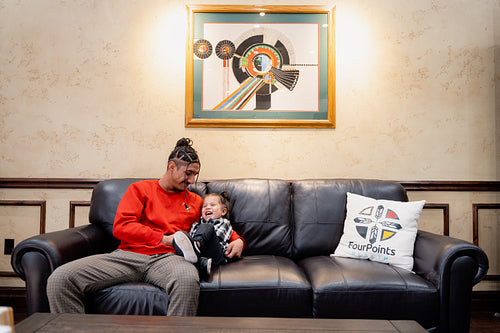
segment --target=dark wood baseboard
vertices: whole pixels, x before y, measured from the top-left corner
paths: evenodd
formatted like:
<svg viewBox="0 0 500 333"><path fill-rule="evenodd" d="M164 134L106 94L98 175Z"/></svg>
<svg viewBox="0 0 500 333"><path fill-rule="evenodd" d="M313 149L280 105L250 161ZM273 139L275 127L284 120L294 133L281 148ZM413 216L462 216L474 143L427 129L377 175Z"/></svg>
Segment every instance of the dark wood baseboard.
<svg viewBox="0 0 500 333"><path fill-rule="evenodd" d="M5 306L11 306L14 310L14 320L16 324L23 320L27 317L26 296L26 288L22 287L0 287L0 305Z"/></svg>

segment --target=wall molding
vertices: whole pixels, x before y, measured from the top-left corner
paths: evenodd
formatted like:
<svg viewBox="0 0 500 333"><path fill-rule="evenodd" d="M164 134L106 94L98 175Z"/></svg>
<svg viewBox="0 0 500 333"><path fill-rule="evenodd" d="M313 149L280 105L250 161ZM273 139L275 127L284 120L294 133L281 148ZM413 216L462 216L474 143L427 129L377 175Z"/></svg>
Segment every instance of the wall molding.
<svg viewBox="0 0 500 333"><path fill-rule="evenodd" d="M39 227L39 233L44 235L46 228L46 201L42 200L0 200L0 206L22 207L27 206L34 206L40 208ZM0 271L0 277L16 277L17 275L12 271Z"/></svg>
<svg viewBox="0 0 500 333"><path fill-rule="evenodd" d="M478 246L479 246L479 210L482 209L500 209L500 204L480 203L476 203L478 204L473 204L473 243ZM486 275L485 280L496 280L496 281L500 280L500 275Z"/></svg>
<svg viewBox="0 0 500 333"><path fill-rule="evenodd" d="M0 178L0 188L25 188L48 189L93 189L95 185L105 179L97 179L75 178Z"/></svg>
<svg viewBox="0 0 500 333"><path fill-rule="evenodd" d="M73 228L75 227L76 207L90 207L91 202L89 201L70 201L69 223L69 228Z"/></svg>
<svg viewBox="0 0 500 333"><path fill-rule="evenodd" d="M0 206L20 206L18 207L27 206L35 206L40 208L39 233L41 234L45 234L46 224L46 201L42 200L0 200Z"/></svg>
<svg viewBox="0 0 500 333"><path fill-rule="evenodd" d="M403 185L407 191L475 191L500 191L500 181L397 181Z"/></svg>
<svg viewBox="0 0 500 333"><path fill-rule="evenodd" d="M97 183L106 179L71 178L0 178L0 188L26 188L49 189L93 189ZM500 181L398 181L407 191L500 191Z"/></svg>
<svg viewBox="0 0 500 333"><path fill-rule="evenodd" d="M448 236L449 236L449 226L450 222L449 215L449 204L443 203L444 204L436 203L427 203L424 205L424 209L441 209L443 212L443 235Z"/></svg>

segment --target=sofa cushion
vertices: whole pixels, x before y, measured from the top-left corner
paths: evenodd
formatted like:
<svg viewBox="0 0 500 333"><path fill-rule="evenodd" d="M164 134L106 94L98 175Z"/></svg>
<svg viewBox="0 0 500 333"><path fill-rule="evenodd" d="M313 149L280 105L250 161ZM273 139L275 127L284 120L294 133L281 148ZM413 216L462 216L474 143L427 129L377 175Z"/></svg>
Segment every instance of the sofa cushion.
<svg viewBox="0 0 500 333"><path fill-rule="evenodd" d="M117 208L125 192L132 183L139 181L139 179L128 178L126 179L112 179L103 181L99 183L94 187L91 198L91 203L89 213L89 219L90 223L102 227L108 236L114 238L113 233L113 226Z"/></svg>
<svg viewBox="0 0 500 333"><path fill-rule="evenodd" d="M417 232L417 223L423 208L425 201L403 202L388 200L379 200L350 193L347 193L347 214L344 226L344 231L339 244L334 253L337 256L371 260L394 265L411 271L413 267L413 253L415 240Z"/></svg>
<svg viewBox="0 0 500 333"><path fill-rule="evenodd" d="M236 180L212 181L207 184L207 191L219 193L227 190L231 206L230 220L234 230L245 239L244 255L268 254L291 257L292 237L290 211L290 182L281 180L248 179Z"/></svg>
<svg viewBox="0 0 500 333"><path fill-rule="evenodd" d="M323 256L305 258L298 263L303 268L310 280L313 294L313 317L318 318L352 318L406 320L410 319L418 321L421 325L427 328L435 326L439 321L439 292L435 286L427 280L407 270L393 266L371 261L337 257Z"/></svg>
<svg viewBox="0 0 500 333"><path fill-rule="evenodd" d="M292 182L292 203L294 230L294 236L293 255L298 258L321 255L328 255L334 252L343 232L344 221L346 216L346 204L347 192L354 193L374 198L401 201L408 201L405 189L398 183L389 181L345 179L320 179L316 180L304 180Z"/></svg>
<svg viewBox="0 0 500 333"><path fill-rule="evenodd" d="M291 259L283 257L270 255L245 256L243 258L219 267L207 280L201 280L198 316L238 316L293 317L311 317L312 311L312 301L310 284L305 274Z"/></svg>

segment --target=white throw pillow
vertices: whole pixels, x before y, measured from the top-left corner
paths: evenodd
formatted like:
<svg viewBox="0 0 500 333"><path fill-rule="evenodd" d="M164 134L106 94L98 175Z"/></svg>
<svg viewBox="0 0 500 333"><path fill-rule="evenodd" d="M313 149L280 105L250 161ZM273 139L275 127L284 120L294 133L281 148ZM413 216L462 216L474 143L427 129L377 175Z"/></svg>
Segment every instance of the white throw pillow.
<svg viewBox="0 0 500 333"><path fill-rule="evenodd" d="M413 256L414 244L417 232L417 223L423 208L425 201L405 202L386 200L379 200L347 192L347 213L344 227L344 231L339 244L332 256L346 257L370 260L389 264L412 271L413 266Z"/></svg>

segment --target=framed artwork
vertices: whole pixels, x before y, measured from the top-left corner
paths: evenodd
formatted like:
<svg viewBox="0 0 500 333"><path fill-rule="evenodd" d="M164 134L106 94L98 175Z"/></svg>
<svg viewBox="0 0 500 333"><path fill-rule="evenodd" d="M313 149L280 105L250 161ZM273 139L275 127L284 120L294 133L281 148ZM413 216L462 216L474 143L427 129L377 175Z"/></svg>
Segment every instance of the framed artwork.
<svg viewBox="0 0 500 333"><path fill-rule="evenodd" d="M186 66L186 94L185 127L276 127L335 128L335 70L334 9L314 6L219 6L205 5L201 6L188 6L188 27Z"/></svg>

